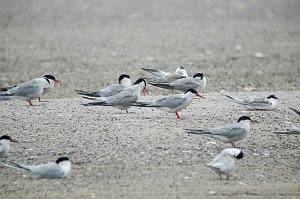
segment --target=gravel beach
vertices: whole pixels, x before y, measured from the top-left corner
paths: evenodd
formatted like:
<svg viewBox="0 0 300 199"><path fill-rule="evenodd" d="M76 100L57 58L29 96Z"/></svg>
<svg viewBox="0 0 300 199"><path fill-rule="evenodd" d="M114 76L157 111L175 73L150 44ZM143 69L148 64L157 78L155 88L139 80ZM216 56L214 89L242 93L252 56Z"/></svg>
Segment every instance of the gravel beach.
<svg viewBox="0 0 300 199"><path fill-rule="evenodd" d="M300 95L300 2L296 0L283 1L279 0L255 1L230 0L226 1L208 0L165 1L113 0L90 1L70 0L37 1L0 0L0 87L12 86L46 74L52 74L64 84L55 86L53 91L43 97L43 102L33 101L34 107L28 107L28 103L23 101L0 101L0 132L18 140L19 144L13 144L8 156L0 160L0 198L7 199L48 198L264 198L300 198L300 135L279 135L272 132L288 130L294 124L299 126L300 118L289 107L299 109ZM190 76L201 71L207 76L207 87L202 92L206 98L201 100L194 100L192 104L180 113L184 120L178 120L175 115L152 108L130 108L128 113L112 107L85 107L80 104L90 102L75 94L74 89L96 90L117 82L120 73L128 73L133 81L141 77L150 76L140 67L151 67L173 72L179 66L184 66ZM186 134L185 128L208 128L222 126L235 122L242 114L256 119L258 123L252 124L249 136L236 144L244 151L244 158L237 161L237 169L229 180L220 180L217 174L204 165L229 145L211 138ZM63 179L40 179L1 165L10 162L36 164L54 161L61 156L67 156L74 162L70 175ZM279 99L279 106L273 111L248 111L228 101L221 93L227 93L239 97L266 97L274 93ZM142 96L140 101L152 101L172 94L172 92L150 86L150 95Z"/></svg>
<svg viewBox="0 0 300 199"><path fill-rule="evenodd" d="M281 91L273 93L281 100L277 109L273 111L246 111L242 108L231 103L219 93L205 93L206 99L200 100L194 100L192 104L180 113L184 120L177 120L175 114L166 113L156 109L143 109L134 107L129 109L130 113L111 107L87 107L79 105L90 101L78 98L68 99L53 99L41 103L35 102L33 107L28 107L27 103L22 101L10 101L2 102L1 132L9 134L21 143L13 145L8 157L0 161L7 162L11 161L32 164L43 163L56 160L59 156L68 156L74 163L71 173L68 178L51 180L36 178L9 168L1 168L1 198L119 198L198 198L211 196L223 198L298 198L300 193L299 170L300 157L299 148L300 144L299 135L277 135L272 132L290 129L292 124L299 124L299 116L287 108L299 106L300 91L289 92ZM218 175L204 165L223 149L231 146L211 138L187 134L184 129L191 128L207 128L221 126L235 122L241 115L246 115L257 120L252 126L251 132L247 138L236 144L243 149L245 157L237 162L238 168L230 180L220 180ZM152 101L163 96L143 96L141 101ZM270 92L257 92L250 95L261 97L267 96ZM250 93L230 93L233 95L243 97Z"/></svg>

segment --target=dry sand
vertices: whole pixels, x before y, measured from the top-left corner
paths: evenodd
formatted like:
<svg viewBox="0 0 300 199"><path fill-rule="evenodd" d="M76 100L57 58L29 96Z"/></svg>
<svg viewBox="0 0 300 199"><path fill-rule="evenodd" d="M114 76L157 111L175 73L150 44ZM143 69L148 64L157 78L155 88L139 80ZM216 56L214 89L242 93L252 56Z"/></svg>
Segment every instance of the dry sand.
<svg viewBox="0 0 300 199"><path fill-rule="evenodd" d="M125 2L121 0L82 1L78 0L27 1L1 0L0 13L0 87L9 86L47 74L53 74L64 83L44 98L47 102L34 102L35 106L28 108L26 101L1 101L0 132L18 139L20 143L13 146L7 158L1 159L1 163L12 161L31 164L53 161L60 156L69 156L74 162L70 176L64 179L41 179L4 167L0 167L0 198L161 198L300 198L300 164L299 135L275 135L272 131L289 129L292 123L299 124L299 117L287 108L291 106L299 109L300 87L300 52L299 48L300 34L300 4L298 0L283 1L279 0L235 0L221 1L209 0L163 1L129 0ZM204 93L207 98L200 101L196 100L180 114L186 119L177 121L176 116L153 109L130 108L131 114L109 107L84 107L79 104L87 101L76 96L74 89L97 89L116 82L120 73L129 73L133 80L148 75L139 68L147 66L172 71L180 65L184 65L190 75L200 71L208 76L208 85ZM219 180L217 175L204 165L223 149L230 146L209 138L187 135L184 128L205 128L224 125L236 121L240 115L248 115L257 119L258 123L253 125L249 136L238 144L244 151L245 157L237 162L238 168L234 175L237 179ZM230 103L220 94L220 89L240 97L251 95L263 97L273 93L281 100L276 111L247 111ZM154 100L171 92L151 88L150 96L142 97L142 101ZM254 57L256 51L265 54L263 58Z"/></svg>
<svg viewBox="0 0 300 199"><path fill-rule="evenodd" d="M219 93L207 93L205 100L196 100L186 109L181 112L184 121L176 119L175 114L170 114L151 108L147 109L131 108L129 115L124 111L109 107L86 107L79 105L89 100L77 98L73 99L54 99L41 103L35 102L35 107L28 107L24 101L12 101L2 102L1 132L4 132L19 140L19 144L14 145L8 157L0 161L4 162L13 161L32 164L54 160L60 156L68 156L75 162L70 176L65 179L51 180L36 178L9 168L1 168L1 198L91 198L96 197L119 198L195 198L213 196L224 198L299 198L300 191L299 172L300 159L298 135L275 135L272 131L289 129L292 123L299 123L299 116L287 108L299 106L300 91L278 92L273 93L280 98L279 108L274 111L247 111L229 102ZM247 115L256 119L258 123L252 125L251 133L245 140L238 142L238 146L242 148L245 154L244 158L237 162L238 168L234 175L237 179L225 180L219 180L218 175L203 165L223 149L230 146L210 138L196 136L185 133L184 128L206 128L225 125L235 121L242 115ZM157 99L162 96L147 96L141 98L148 101ZM262 97L271 93L259 92L250 95ZM246 96L251 93L231 93L237 96Z"/></svg>

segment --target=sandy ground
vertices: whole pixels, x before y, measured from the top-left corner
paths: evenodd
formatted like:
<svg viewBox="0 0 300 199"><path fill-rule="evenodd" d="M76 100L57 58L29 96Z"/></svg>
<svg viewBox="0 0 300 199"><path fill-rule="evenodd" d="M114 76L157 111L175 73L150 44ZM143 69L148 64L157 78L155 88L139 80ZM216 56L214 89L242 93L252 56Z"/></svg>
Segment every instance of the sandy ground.
<svg viewBox="0 0 300 199"><path fill-rule="evenodd" d="M205 100L196 100L186 109L181 112L184 121L176 119L175 114L166 113L155 109L131 108L129 115L124 111L109 107L86 107L79 105L89 100L77 98L71 99L55 99L40 103L35 101L35 107L29 107L24 101L12 101L2 102L1 132L5 132L21 142L14 145L8 157L0 161L5 162L11 161L32 164L54 160L60 156L68 156L75 162L69 178L56 180L41 179L7 168L1 168L0 198L93 198L97 197L116 198L184 198L214 197L227 198L299 198L300 192L300 170L299 135L276 135L272 131L289 129L292 124L299 124L300 120L296 114L288 109L289 106L295 107L299 105L300 91L274 93L281 101L276 111L247 111L229 102L219 93L207 93ZM184 128L206 128L225 125L233 122L243 115L247 115L256 119L258 123L252 125L251 132L245 140L238 142L238 146L243 149L245 157L237 162L238 167L230 181L220 180L216 174L204 165L223 149L231 145L209 138L186 134ZM141 101L152 101L162 96L143 96ZM262 97L271 93L259 92L250 95ZM248 96L250 93L230 93L236 96Z"/></svg>
<svg viewBox="0 0 300 199"><path fill-rule="evenodd" d="M299 135L276 135L271 131L289 129L292 123L299 124L299 117L287 108L291 106L299 109L300 85L300 4L298 0L283 1L279 0L235 0L221 1L213 0L157 1L135 0L103 0L99 1L61 0L46 1L32 0L21 1L13 0L0 0L0 87L9 86L51 73L64 83L44 98L47 102L34 102L35 106L29 108L24 101L1 101L0 133L10 135L20 141L0 163L12 161L33 164L55 160L59 156L68 155L75 163L69 178L54 180L40 179L6 168L0 168L0 198L205 198L300 198L299 173ZM133 80L148 75L139 68L147 66L172 71L182 64L191 75L201 71L207 76L208 84L204 93L207 99L195 102L180 114L186 119L179 122L174 115L151 109L132 108L129 115L115 108L85 107L79 105L86 101L75 94L74 89L93 90L115 82L121 73L128 73ZM236 180L223 181L204 165L224 148L230 146L212 139L188 135L184 132L184 128L206 128L235 122L242 115L248 115L257 119L248 138L238 143L245 153L245 157L237 163ZM240 96L266 96L274 93L280 100L279 108L271 112L248 112L230 103L219 94L221 90ZM140 99L150 101L172 93L157 89L151 89L150 95ZM258 52L263 53L264 57L260 58L253 56Z"/></svg>
<svg viewBox="0 0 300 199"><path fill-rule="evenodd" d="M300 19L300 4L298 0L283 1L279 0L248 0L244 1L238 0L219 1L211 0L191 0L179 1L169 0L159 1L137 0L104 0L99 1L61 0L46 1L34 0L21 1L15 0L1 0L0 13L0 87L8 86L47 74L52 74L65 83L63 88L53 94L53 98L75 97L74 88L95 89L110 83L115 83L120 73L128 73L133 80L146 75L140 68L147 66L173 71L180 65L185 66L190 75L200 72L210 76L208 91L243 91L254 90L258 91L271 90L300 90L300 84ZM264 54L265 58L254 58L256 51Z"/></svg>

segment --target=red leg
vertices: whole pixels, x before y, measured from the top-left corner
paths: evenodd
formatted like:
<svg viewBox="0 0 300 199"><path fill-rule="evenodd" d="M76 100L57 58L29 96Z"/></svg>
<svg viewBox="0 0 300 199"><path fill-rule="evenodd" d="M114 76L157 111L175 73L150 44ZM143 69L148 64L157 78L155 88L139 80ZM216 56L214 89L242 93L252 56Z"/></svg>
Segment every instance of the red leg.
<svg viewBox="0 0 300 199"><path fill-rule="evenodd" d="M129 113L127 109L125 109L127 113Z"/></svg>
<svg viewBox="0 0 300 199"><path fill-rule="evenodd" d="M41 98L39 96L38 98L39 102L41 102Z"/></svg>
<svg viewBox="0 0 300 199"><path fill-rule="evenodd" d="M184 119L180 117L177 111L176 114L177 118L182 120Z"/></svg>
<svg viewBox="0 0 300 199"><path fill-rule="evenodd" d="M236 148L236 146L234 142L231 142L232 147Z"/></svg>
<svg viewBox="0 0 300 199"><path fill-rule="evenodd" d="M30 102L32 101L27 101L29 102L29 106L33 106L34 105Z"/></svg>

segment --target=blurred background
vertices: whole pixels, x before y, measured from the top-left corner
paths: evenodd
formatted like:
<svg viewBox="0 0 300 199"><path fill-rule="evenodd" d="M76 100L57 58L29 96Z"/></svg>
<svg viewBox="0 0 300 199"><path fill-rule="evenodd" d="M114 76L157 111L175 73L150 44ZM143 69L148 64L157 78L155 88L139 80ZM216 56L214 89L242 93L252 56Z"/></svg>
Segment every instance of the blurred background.
<svg viewBox="0 0 300 199"><path fill-rule="evenodd" d="M222 91L267 91L300 89L300 0L229 0L225 1L209 0L126 0L53 0L49 1L33 0L0 0L0 87L11 86L50 73L63 82L62 86L58 85L54 92L48 94L47 98L55 98L76 97L74 89L91 90L99 89L111 83L117 83L119 75L123 73L129 74L133 80L149 75L139 68L143 67L149 67L161 69L167 71L174 71L179 66L184 66L190 75L201 72L208 76L207 92ZM159 92L166 91L155 89Z"/></svg>

